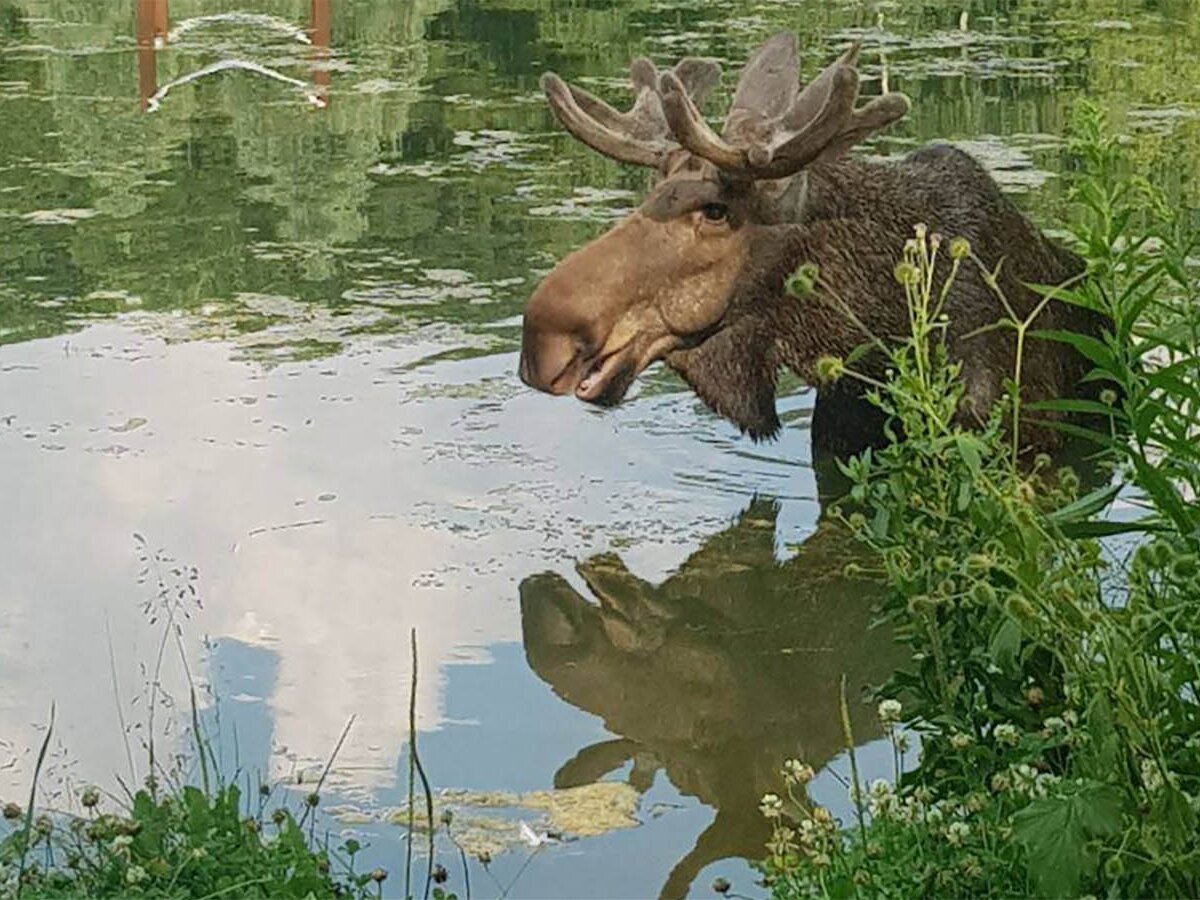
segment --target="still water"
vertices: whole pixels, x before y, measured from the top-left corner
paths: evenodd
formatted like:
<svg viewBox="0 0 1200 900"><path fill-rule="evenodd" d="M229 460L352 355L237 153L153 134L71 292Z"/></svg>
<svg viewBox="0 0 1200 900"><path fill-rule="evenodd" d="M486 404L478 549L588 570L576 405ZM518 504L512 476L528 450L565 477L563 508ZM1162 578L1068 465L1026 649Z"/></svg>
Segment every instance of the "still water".
<svg viewBox="0 0 1200 900"><path fill-rule="evenodd" d="M565 897L705 894L717 874L753 891L748 864L767 835L755 807L787 755L829 766L813 787L817 799L844 810L835 701L842 674L855 688L884 678L896 654L868 625L871 587L841 575L854 549L819 521L818 483L808 460L809 393L792 383L780 404L787 426L780 441L756 447L710 415L667 372L651 371L621 408L605 412L531 393L515 376L520 307L552 262L634 205L646 176L596 157L556 129L536 87L547 67L619 101L630 57L718 56L731 72L757 42L783 26L799 31L808 74L853 36L865 38L865 76L911 95L913 116L866 151L890 157L936 137L964 145L1043 222L1063 209L1064 133L1072 103L1089 96L1110 108L1142 169L1193 205L1200 196L1200 12L1186 0L973 0L912 2L691 0L0 0L0 797L26 790L51 703L58 707L44 800L66 806L74 786L143 776L151 705L159 754L185 749L187 679L173 643L157 665L164 630L178 621L207 731L227 768L274 780L314 779L353 715L323 799L329 831L371 841L366 861L399 871L403 832L387 818L406 798L410 629L421 648L416 707L421 754L436 789L520 793L604 782L622 815L590 837L504 852L519 819L553 829L542 808L470 809L471 793L446 798L463 823L499 841L487 870L472 862L475 893ZM855 730L869 764L877 735L869 708L855 704Z"/></svg>

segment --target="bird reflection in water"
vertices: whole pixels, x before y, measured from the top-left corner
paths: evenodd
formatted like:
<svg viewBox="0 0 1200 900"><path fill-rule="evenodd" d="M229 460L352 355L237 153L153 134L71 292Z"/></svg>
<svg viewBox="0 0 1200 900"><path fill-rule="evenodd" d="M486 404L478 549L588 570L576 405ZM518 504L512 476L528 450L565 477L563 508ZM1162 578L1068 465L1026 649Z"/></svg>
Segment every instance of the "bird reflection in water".
<svg viewBox="0 0 1200 900"><path fill-rule="evenodd" d="M775 534L778 504L756 498L730 528L712 537L663 583L655 586L631 574L616 554L598 555L576 566L596 602L582 596L561 576L549 573L527 577L520 586L524 646L530 667L565 701L602 719L617 738L585 747L558 769L553 782L560 788L592 782L631 761L629 782L644 793L661 769L678 790L714 808L715 817L688 854L675 865L661 891L664 897L684 897L701 869L728 857L761 858L770 830L758 808L762 794L782 790L780 767L786 758L799 757L818 770L844 748L838 708L842 675L852 693L884 680L904 657L885 630L869 627L879 585L846 574L846 564L863 557L854 539L835 523L825 520L790 560L777 561ZM859 743L880 735L874 709L850 696L851 722Z"/></svg>

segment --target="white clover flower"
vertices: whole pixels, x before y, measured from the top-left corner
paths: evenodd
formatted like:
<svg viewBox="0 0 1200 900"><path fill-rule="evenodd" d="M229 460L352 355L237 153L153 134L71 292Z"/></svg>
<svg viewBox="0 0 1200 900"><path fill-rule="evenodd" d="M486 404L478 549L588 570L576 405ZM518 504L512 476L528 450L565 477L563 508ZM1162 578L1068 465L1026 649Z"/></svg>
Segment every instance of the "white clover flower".
<svg viewBox="0 0 1200 900"><path fill-rule="evenodd" d="M954 821L948 827L945 834L947 841L953 846L960 846L965 839L970 836L970 827L966 822L960 821Z"/></svg>
<svg viewBox="0 0 1200 900"><path fill-rule="evenodd" d="M957 750L963 750L969 747L974 741L973 737L968 734L960 732L954 732L951 736L950 743L953 748Z"/></svg>
<svg viewBox="0 0 1200 900"><path fill-rule="evenodd" d="M1037 771L1027 764L1020 764L1013 767L1010 771L1014 790L1018 793L1025 794L1031 793L1034 787L1037 775Z"/></svg>
<svg viewBox="0 0 1200 900"><path fill-rule="evenodd" d="M797 759L789 759L784 762L783 773L786 781L790 784L805 785L812 781L815 777L815 772L812 767L804 763Z"/></svg>
<svg viewBox="0 0 1200 900"><path fill-rule="evenodd" d="M925 812L925 820L930 826L935 826L941 823L944 819L944 813L939 803L929 807Z"/></svg>
<svg viewBox="0 0 1200 900"><path fill-rule="evenodd" d="M997 773L992 776L990 784L992 791L998 793L1002 793L1008 791L1012 786L1012 782L1009 774L1005 773Z"/></svg>
<svg viewBox="0 0 1200 900"><path fill-rule="evenodd" d="M1035 777L1032 791L1033 795L1039 797L1044 797L1048 795L1053 787L1059 783L1061 779L1057 776L1050 773L1040 773Z"/></svg>
<svg viewBox="0 0 1200 900"><path fill-rule="evenodd" d="M993 729L993 736L997 743L1004 744L1011 746L1016 746L1020 740L1020 734L1017 728L1010 723L1002 723L997 725Z"/></svg>
<svg viewBox="0 0 1200 900"><path fill-rule="evenodd" d="M778 819L782 814L783 804L778 795L771 793L766 793L761 799L759 808L762 815L769 819Z"/></svg>
<svg viewBox="0 0 1200 900"><path fill-rule="evenodd" d="M1153 760L1146 758L1141 760L1140 767L1141 780L1147 791L1151 793L1155 793L1163 788L1164 782L1160 768L1157 763Z"/></svg>
<svg viewBox="0 0 1200 900"><path fill-rule="evenodd" d="M816 822L811 819L805 819L799 823L799 839L802 844L807 845L814 843L819 839L820 831Z"/></svg>
<svg viewBox="0 0 1200 900"><path fill-rule="evenodd" d="M897 800L892 785L884 779L874 779L868 787L868 808L872 815L888 815L896 808Z"/></svg>
<svg viewBox="0 0 1200 900"><path fill-rule="evenodd" d="M1066 731L1068 726L1063 717L1053 716L1044 720L1043 725L1044 729L1052 733Z"/></svg>
<svg viewBox="0 0 1200 900"><path fill-rule="evenodd" d="M125 879L126 883L130 885L136 885L146 880L148 876L144 868L137 865L132 865L126 870Z"/></svg>
<svg viewBox="0 0 1200 900"><path fill-rule="evenodd" d="M878 705L878 714L881 721L885 724L895 723L899 721L902 710L902 706L899 701L892 699L885 699Z"/></svg>

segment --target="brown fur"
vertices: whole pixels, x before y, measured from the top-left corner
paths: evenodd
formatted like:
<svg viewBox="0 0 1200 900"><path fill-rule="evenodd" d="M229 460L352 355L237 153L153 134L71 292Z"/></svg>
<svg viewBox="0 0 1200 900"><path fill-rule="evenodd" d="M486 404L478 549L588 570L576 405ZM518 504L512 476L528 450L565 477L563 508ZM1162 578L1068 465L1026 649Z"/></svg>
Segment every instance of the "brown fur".
<svg viewBox="0 0 1200 900"><path fill-rule="evenodd" d="M895 166L845 160L812 169L804 225L752 226L750 261L732 293L719 335L694 348L670 354L666 360L716 412L732 420L754 438L770 437L779 427L774 401L775 374L785 365L814 384L814 364L821 355L846 356L864 340L861 331L833 305L818 295L801 302L785 294L784 280L802 262L818 264L823 285L849 303L869 330L880 337L904 337L909 331L904 295L892 272L918 221L942 235L967 238L978 256L991 266L1002 261L999 284L1018 315L1029 315L1041 298L1023 284L1059 284L1081 273L1083 262L1039 233L971 157L946 145L922 149ZM985 417L1014 369L1012 332L993 331L967 338L968 334L1002 318L1005 311L975 265L963 265L946 303L951 356L963 360L966 417ZM836 388L819 387L813 431L818 448L844 454L879 440L880 415L866 404L852 384L842 383ZM1035 340L1027 344L1022 373L1026 402L1073 395L1088 366L1084 359L1065 345ZM1041 313L1036 326L1097 334L1104 324L1099 317L1055 300ZM1056 433L1042 427L1028 432L1029 441L1039 446L1053 445ZM948 274L946 247L942 249L939 279Z"/></svg>

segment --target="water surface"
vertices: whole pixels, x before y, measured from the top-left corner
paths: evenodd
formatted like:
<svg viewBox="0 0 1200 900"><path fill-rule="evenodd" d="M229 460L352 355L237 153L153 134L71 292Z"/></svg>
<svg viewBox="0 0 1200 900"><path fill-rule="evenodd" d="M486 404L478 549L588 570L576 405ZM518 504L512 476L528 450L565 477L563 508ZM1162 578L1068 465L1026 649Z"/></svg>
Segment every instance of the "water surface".
<svg viewBox="0 0 1200 900"><path fill-rule="evenodd" d="M597 157L556 129L536 87L548 67L618 102L631 56L716 55L732 70L757 42L782 26L800 31L807 75L853 37L863 37L869 93L883 80L915 101L911 119L863 152L892 157L931 139L953 140L977 155L1037 218L1049 223L1063 208L1064 133L1072 105L1085 96L1106 105L1129 138L1138 167L1193 205L1200 199L1200 17L1186 0L766 3L318 0L0 0L0 669L0 796L24 790L51 701L58 717L46 800L64 803L71 786L144 772L148 684L156 679L177 705L156 712L160 748L182 748L187 679L173 653L155 673L165 620L155 581L185 587L178 613L209 729L228 764L273 779L313 778L352 715L356 717L331 779L329 828L367 835L371 862L399 870L401 831L383 820L405 797L410 628L417 628L421 659L416 705L423 757L437 788L519 792L614 780L636 791L639 826L541 849L511 890L518 896L703 895L717 873L751 889L746 863L766 836L754 806L790 754L821 765L837 757L836 686L843 672L855 688L884 678L893 656L868 629L870 587L841 575L854 550L834 531L816 526L820 505L806 437L812 396L793 383L780 403L787 428L779 442L755 447L709 413L667 372L650 371L622 407L605 413L529 392L515 376L520 307L537 279L559 257L635 205L647 176ZM489 865L502 886L517 874L528 853L514 850ZM168 563L138 558L157 551L196 571L197 603ZM813 789L822 802L842 804L835 760ZM870 710L857 706L856 733L872 758ZM500 891L478 867L473 883Z"/></svg>

